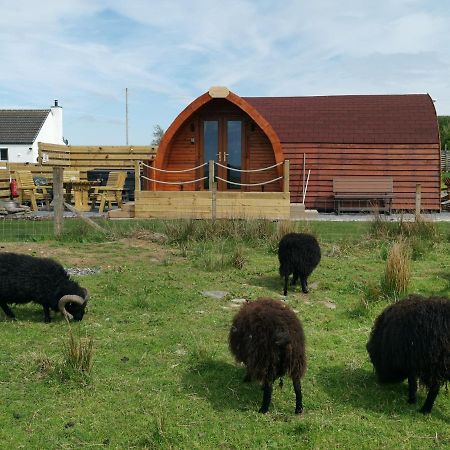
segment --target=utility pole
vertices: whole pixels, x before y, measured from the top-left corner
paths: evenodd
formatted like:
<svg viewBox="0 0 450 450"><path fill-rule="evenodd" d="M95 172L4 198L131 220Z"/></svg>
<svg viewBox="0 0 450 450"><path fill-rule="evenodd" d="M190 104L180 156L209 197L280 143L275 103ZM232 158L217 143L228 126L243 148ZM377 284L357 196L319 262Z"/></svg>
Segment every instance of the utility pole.
<svg viewBox="0 0 450 450"><path fill-rule="evenodd" d="M126 125L125 123L126 131L126 145L128 145L128 88L126 88L125 91L126 115Z"/></svg>

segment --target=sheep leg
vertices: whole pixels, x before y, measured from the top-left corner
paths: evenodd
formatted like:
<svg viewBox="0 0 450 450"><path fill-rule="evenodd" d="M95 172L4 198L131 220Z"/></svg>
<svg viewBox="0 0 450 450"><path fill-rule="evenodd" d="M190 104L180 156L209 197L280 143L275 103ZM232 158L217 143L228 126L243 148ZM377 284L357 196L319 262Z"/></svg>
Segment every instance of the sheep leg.
<svg viewBox="0 0 450 450"><path fill-rule="evenodd" d="M284 280L284 288L283 295L286 296L287 296L288 286L288 281L289 275L285 275Z"/></svg>
<svg viewBox="0 0 450 450"><path fill-rule="evenodd" d="M267 413L271 401L272 391L272 387L273 389L272 383L265 382L262 388L263 390L263 398L261 407L259 411L261 413Z"/></svg>
<svg viewBox="0 0 450 450"><path fill-rule="evenodd" d="M15 319L15 316L13 312L9 307L7 304L0 304L0 306L3 310L7 317L14 319Z"/></svg>
<svg viewBox="0 0 450 450"><path fill-rule="evenodd" d="M44 317L44 321L45 323L49 323L51 322L50 311L50 307L47 305L43 305Z"/></svg>
<svg viewBox="0 0 450 450"><path fill-rule="evenodd" d="M417 400L416 396L417 390L417 381L416 377L412 375L408 377L408 403L413 404L415 404Z"/></svg>
<svg viewBox="0 0 450 450"><path fill-rule="evenodd" d="M299 275L299 274L294 272L293 277L291 283L292 286L296 285Z"/></svg>
<svg viewBox="0 0 450 450"><path fill-rule="evenodd" d="M302 397L302 392L300 379L296 378L294 379L293 380L293 385L296 397L296 401L295 414L301 414L303 410Z"/></svg>
<svg viewBox="0 0 450 450"><path fill-rule="evenodd" d="M431 412L434 402L439 392L439 384L433 384L429 389L427 397L424 404L420 410L423 414L427 414Z"/></svg>
<svg viewBox="0 0 450 450"><path fill-rule="evenodd" d="M307 280L307 278L303 276L300 277L302 288L303 293L308 293Z"/></svg>

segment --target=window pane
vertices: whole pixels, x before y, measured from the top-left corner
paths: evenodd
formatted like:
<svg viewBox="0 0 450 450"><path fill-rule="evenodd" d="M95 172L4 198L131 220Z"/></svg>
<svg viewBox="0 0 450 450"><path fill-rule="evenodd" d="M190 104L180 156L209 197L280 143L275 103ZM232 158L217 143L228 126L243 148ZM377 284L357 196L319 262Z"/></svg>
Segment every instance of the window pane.
<svg viewBox="0 0 450 450"><path fill-rule="evenodd" d="M218 148L219 138L218 130L219 126L218 121L203 121L203 132L204 162L207 162L211 160L217 161ZM204 176L208 176L209 172L208 163L204 168ZM204 181L204 187L208 189L209 181L210 180L206 179Z"/></svg>
<svg viewBox="0 0 450 450"><path fill-rule="evenodd" d="M227 121L227 167L241 170L242 135L242 121ZM227 180L236 183L241 183L241 172L234 170L227 169ZM242 187L232 184L228 184L228 189L239 189Z"/></svg>

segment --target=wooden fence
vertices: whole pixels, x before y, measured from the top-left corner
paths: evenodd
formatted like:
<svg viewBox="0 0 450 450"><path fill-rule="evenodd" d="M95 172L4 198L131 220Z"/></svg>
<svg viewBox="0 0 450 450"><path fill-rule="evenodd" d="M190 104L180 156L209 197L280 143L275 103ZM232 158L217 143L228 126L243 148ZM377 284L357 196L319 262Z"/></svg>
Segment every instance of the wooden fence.
<svg viewBox="0 0 450 450"><path fill-rule="evenodd" d="M112 170L134 170L135 162L139 160L145 160L151 163L155 157L158 146L70 146L39 143L39 155L37 163L5 163L6 170L0 169L0 198L5 198L10 196L6 194L6 189L9 185L10 174L14 179L14 172L18 170L30 170L33 175L40 175L51 181L53 176L53 167L61 167L72 170L79 170L81 180L87 179L87 172L95 169Z"/></svg>
<svg viewBox="0 0 450 450"><path fill-rule="evenodd" d="M96 169L134 169L134 163L138 160L148 160L152 161L155 157L158 146L67 146L43 143L39 143L38 148L38 164L42 166L59 166L68 167L85 172Z"/></svg>
<svg viewBox="0 0 450 450"><path fill-rule="evenodd" d="M446 148L442 149L441 150L441 171L444 172L449 172L450 170L450 150Z"/></svg>

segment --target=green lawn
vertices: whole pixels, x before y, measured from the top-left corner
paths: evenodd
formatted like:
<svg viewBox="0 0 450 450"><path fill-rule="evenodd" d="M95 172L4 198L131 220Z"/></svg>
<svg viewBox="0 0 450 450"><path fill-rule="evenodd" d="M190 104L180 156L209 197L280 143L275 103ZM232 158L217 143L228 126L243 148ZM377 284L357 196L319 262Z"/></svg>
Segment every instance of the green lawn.
<svg viewBox="0 0 450 450"><path fill-rule="evenodd" d="M236 311L231 302L233 298L281 297L282 281L279 277L273 224L257 224L250 230L238 228L228 235L226 226L200 230L200 222L188 225L156 222L134 226L124 221L114 226L114 239L103 240L98 236L81 236L76 227L62 241L6 242L3 249L54 256L67 267L100 267L101 272L76 279L91 291L90 309L81 323L71 324L75 336L94 338L94 363L91 378L65 378L59 373L69 330L59 314L51 324L43 324L41 308L35 305L13 306L18 321L8 321L0 311L1 345L0 372L0 449L78 449L82 448L215 449L368 448L399 449L450 448L450 396L443 388L429 417L417 412L427 393L420 388L417 405L407 404L407 384L380 386L376 382L365 348L373 320L389 302L378 295L391 238L372 238L369 223L314 223L297 227L316 233L322 247L322 261L310 278L311 292L304 296L299 287L290 290L287 300L302 320L307 340L308 370L303 380L304 414L294 415L294 392L288 379L282 389L276 386L268 415L258 414L262 392L256 383L241 383L245 370L234 362L228 350L227 337L231 320ZM410 293L450 295L450 224L439 224L437 237L420 245L415 240ZM153 231L168 233L170 241L162 245L151 241ZM219 300L202 295L204 291L225 290L230 294Z"/></svg>

